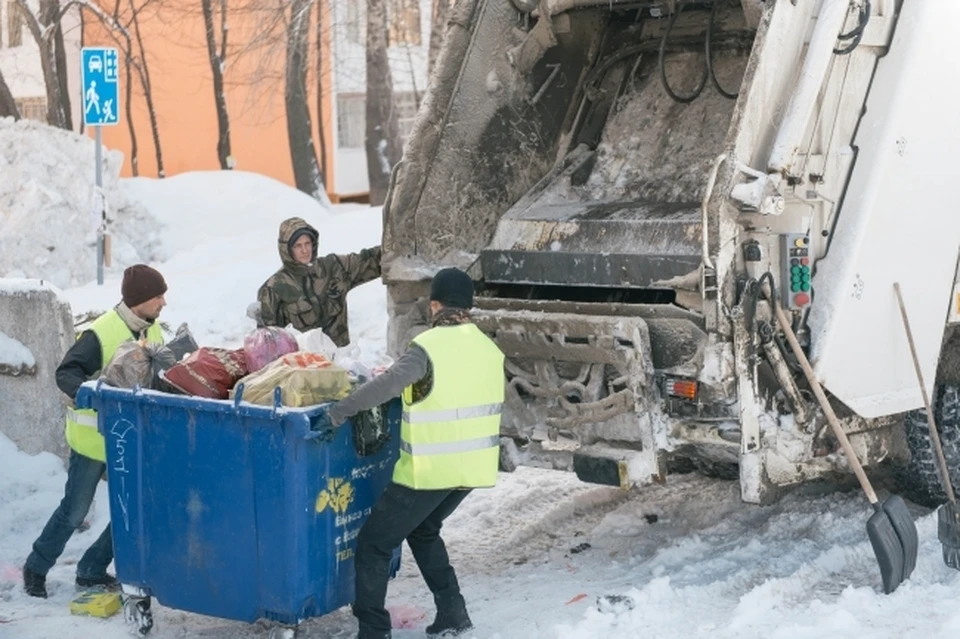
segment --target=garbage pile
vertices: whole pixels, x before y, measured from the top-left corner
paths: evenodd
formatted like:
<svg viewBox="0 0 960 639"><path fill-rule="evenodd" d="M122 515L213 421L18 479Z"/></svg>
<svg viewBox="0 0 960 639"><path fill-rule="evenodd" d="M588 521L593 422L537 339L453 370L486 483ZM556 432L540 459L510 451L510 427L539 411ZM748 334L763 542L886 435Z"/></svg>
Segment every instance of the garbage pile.
<svg viewBox="0 0 960 639"><path fill-rule="evenodd" d="M386 366L371 370L346 356L337 361L338 349L320 328L302 333L292 328L265 327L256 329L245 336L242 348L230 349L198 346L186 324L181 324L173 339L165 345L150 344L144 340L127 342L121 345L100 376L104 383L121 388L146 388L168 393L220 400L237 398L258 405L274 405L276 389L279 389L281 406L304 407L341 399L357 384L382 371Z"/></svg>

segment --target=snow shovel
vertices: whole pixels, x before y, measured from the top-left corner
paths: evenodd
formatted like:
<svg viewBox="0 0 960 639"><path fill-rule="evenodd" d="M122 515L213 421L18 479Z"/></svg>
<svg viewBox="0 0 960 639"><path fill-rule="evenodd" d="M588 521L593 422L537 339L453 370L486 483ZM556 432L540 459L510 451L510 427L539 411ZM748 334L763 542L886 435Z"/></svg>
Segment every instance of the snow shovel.
<svg viewBox="0 0 960 639"><path fill-rule="evenodd" d="M949 503L942 505L938 510L938 536L941 543L944 563L949 567L960 570L960 509L957 505L933 412L922 374L909 321L903 300L899 283L895 281L894 286L918 381L920 386L926 412L931 441L936 454L943 484Z"/></svg>
<svg viewBox="0 0 960 639"><path fill-rule="evenodd" d="M880 503L861 465L793 331L790 322L779 305L771 294L771 306L775 309L777 320L802 368L808 382L827 418L829 423L875 512L867 522L866 529L880 568L884 593L889 594L911 575L915 567L918 553L918 535L915 524L902 498L893 494Z"/></svg>

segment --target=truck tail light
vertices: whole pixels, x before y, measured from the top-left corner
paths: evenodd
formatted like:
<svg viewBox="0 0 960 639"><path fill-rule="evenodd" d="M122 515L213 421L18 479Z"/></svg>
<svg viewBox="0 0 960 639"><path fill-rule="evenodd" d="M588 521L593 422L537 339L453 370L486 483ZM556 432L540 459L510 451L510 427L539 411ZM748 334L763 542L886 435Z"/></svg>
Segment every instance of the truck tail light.
<svg viewBox="0 0 960 639"><path fill-rule="evenodd" d="M665 380L664 391L667 396L690 400L695 400L697 396L698 384L695 380L684 379L667 377Z"/></svg>

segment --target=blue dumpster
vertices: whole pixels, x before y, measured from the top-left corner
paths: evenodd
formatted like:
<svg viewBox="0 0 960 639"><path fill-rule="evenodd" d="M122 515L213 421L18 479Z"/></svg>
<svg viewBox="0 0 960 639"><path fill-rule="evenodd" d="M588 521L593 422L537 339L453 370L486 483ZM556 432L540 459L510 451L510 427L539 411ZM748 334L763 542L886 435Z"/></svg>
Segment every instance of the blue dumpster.
<svg viewBox="0 0 960 639"><path fill-rule="evenodd" d="M77 395L77 406L97 409L100 429L106 440L108 481L117 577L126 586L135 586L167 607L250 623L262 617L289 625L327 613L354 601L354 554L357 534L390 477L398 452L400 405L396 400L385 409L389 440L375 453L361 457L355 448L352 428L343 427L323 437L311 429L329 405L296 408L258 406L238 401L222 401L172 395L148 390L115 389L97 382L87 382Z"/></svg>

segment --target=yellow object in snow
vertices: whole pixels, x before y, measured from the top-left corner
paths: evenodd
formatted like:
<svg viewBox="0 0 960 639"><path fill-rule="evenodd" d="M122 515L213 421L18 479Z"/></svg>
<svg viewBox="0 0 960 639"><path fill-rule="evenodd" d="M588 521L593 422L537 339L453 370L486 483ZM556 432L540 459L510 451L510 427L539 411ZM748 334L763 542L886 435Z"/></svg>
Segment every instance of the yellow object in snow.
<svg viewBox="0 0 960 639"><path fill-rule="evenodd" d="M71 614L92 616L106 618L111 616L120 610L121 606L121 599L119 593L104 593L93 592L89 593L85 593L72 600L70 604L70 608Z"/></svg>

